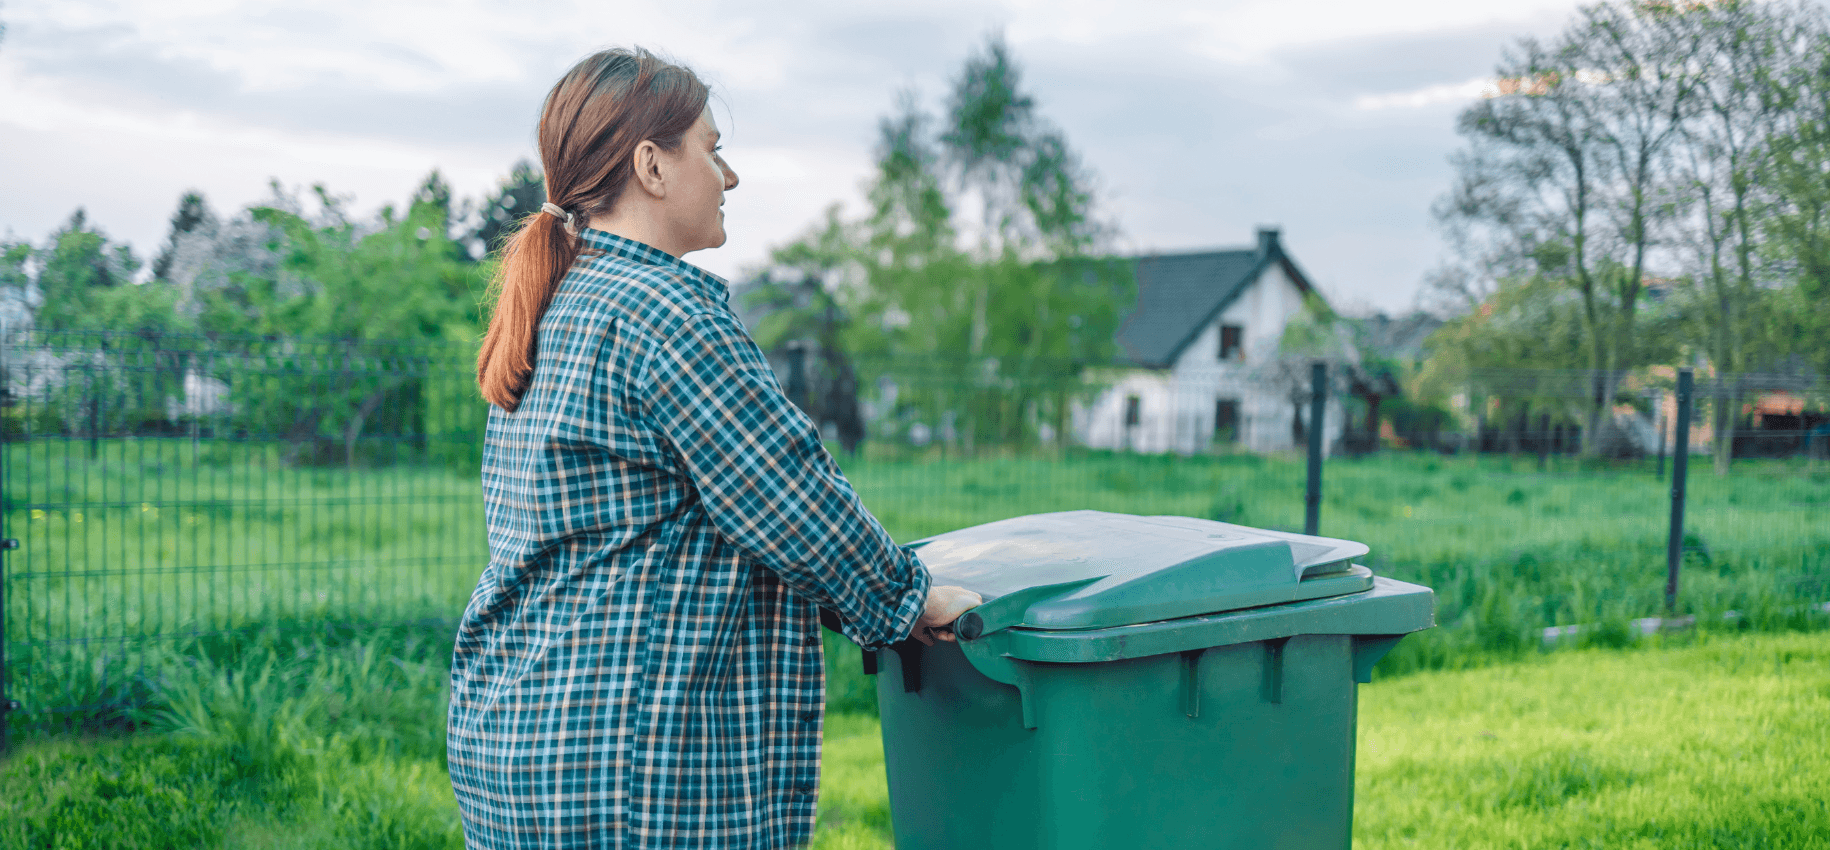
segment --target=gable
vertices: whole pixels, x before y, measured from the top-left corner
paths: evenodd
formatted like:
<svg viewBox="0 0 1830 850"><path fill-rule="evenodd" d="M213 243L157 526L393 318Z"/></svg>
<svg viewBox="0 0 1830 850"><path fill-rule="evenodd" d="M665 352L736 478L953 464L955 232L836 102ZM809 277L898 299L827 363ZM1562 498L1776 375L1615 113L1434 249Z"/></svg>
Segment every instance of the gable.
<svg viewBox="0 0 1830 850"><path fill-rule="evenodd" d="M1132 260L1136 277L1137 299L1131 311L1121 321L1116 337L1122 364L1148 368L1169 368L1189 344L1273 264L1278 264L1296 287L1305 294L1314 293L1305 276L1283 252L1273 231L1260 231L1260 246L1256 248L1136 257Z"/></svg>

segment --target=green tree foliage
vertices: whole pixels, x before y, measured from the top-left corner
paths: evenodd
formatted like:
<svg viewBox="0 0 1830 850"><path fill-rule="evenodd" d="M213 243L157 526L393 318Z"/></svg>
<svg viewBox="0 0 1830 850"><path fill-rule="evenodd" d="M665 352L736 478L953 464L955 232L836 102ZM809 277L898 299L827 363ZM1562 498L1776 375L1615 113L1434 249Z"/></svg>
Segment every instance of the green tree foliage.
<svg viewBox="0 0 1830 850"><path fill-rule="evenodd" d="M1779 2L1672 3L1613 1L1583 8L1567 30L1548 42L1521 39L1499 65L1495 92L1462 113L1459 128L1469 144L1456 158L1457 182L1436 213L1467 267L1445 277L1456 291L1486 293L1509 287L1508 306L1519 296L1556 298L1555 280L1578 299L1582 358L1568 365L1594 374L1584 429L1587 450L1595 451L1622 379L1636 366L1704 358L1715 374L1713 410L1718 472L1730 459L1742 373L1786 371L1795 353L1820 346L1802 327L1788 327L1785 305L1798 301L1814 212L1794 196L1821 183L1822 158L1814 160L1813 117L1824 114L1823 75L1815 71L1830 32L1820 8ZM1568 358L1530 359L1509 362L1509 367L1549 367ZM1647 304L1647 286L1662 279L1662 303Z"/></svg>
<svg viewBox="0 0 1830 850"><path fill-rule="evenodd" d="M476 222L467 233L463 243L470 256L480 259L500 249L502 240L519 220L537 211L547 198L542 174L534 164L525 159L517 162L495 191L484 199L476 211Z"/></svg>
<svg viewBox="0 0 1830 850"><path fill-rule="evenodd" d="M1775 291L1772 314L1777 317L1776 335L1797 341L1797 348L1819 375L1830 375L1830 42L1820 38L1812 44L1808 72L1801 84L1785 91L1797 120L1787 131L1771 138L1770 174L1777 196L1769 214L1758 222L1764 252L1797 285Z"/></svg>
<svg viewBox="0 0 1830 850"><path fill-rule="evenodd" d="M215 218L201 192L189 191L181 197L178 207L172 216L169 234L166 243L152 264L153 277L160 280L168 280L175 254L183 237L200 229L213 227Z"/></svg>
<svg viewBox="0 0 1830 850"><path fill-rule="evenodd" d="M132 279L141 266L128 245L112 242L103 232L92 226L81 208L49 240L47 246L32 253L37 272L33 280L39 303L34 319L35 326L46 330L115 331L152 336L183 329L185 322L175 313L176 294L173 288L158 279L137 285Z"/></svg>
<svg viewBox="0 0 1830 850"><path fill-rule="evenodd" d="M373 227L358 226L341 215L335 199L321 188L317 191L324 211L316 221L280 207L255 208L253 218L272 227L282 257L278 273L269 278L237 275L234 285L204 293L199 325L204 332L303 339L296 358L275 365L278 370L337 370L336 357L365 358L395 356L384 343L411 340L469 342L478 336L480 279L475 266L459 260L446 233L447 212L433 199L413 203L403 216L385 206ZM392 435L426 434L427 422L475 419L456 408L481 408L474 398L435 398L411 368L391 377L382 369L353 370L362 380L326 381L321 391L305 395L295 392L297 381L237 382L232 400L238 427L253 433L282 434L291 445L288 458L296 462L360 462L359 443L364 431L383 424ZM344 348L324 348L322 340L346 341Z"/></svg>
<svg viewBox="0 0 1830 850"><path fill-rule="evenodd" d="M34 250L30 243L22 241L0 241L0 299L5 301L1 316L7 321L17 324L20 318L29 318L28 295L33 284L31 266Z"/></svg>
<svg viewBox="0 0 1830 850"><path fill-rule="evenodd" d="M825 283L845 273L845 264L852 253L848 230L835 205L827 210L824 223L799 240L772 252L771 265L755 277L745 299L751 307L765 311L753 334L762 347L781 352L785 360L784 391L824 430L830 428L846 451L854 451L866 434L858 393L858 370L847 341L852 327L851 313Z"/></svg>
<svg viewBox="0 0 1830 850"><path fill-rule="evenodd" d="M1040 250L1053 255L1072 255L1090 246L1100 231L1091 214L1092 196L1087 175L1061 132L1038 115L1033 97L1023 91L1020 71L1000 35L988 39L982 52L969 56L948 97L944 126L939 139L943 158L957 187L974 190L983 209L977 223L980 250L988 254L1012 250L1025 253Z"/></svg>
<svg viewBox="0 0 1830 850"><path fill-rule="evenodd" d="M95 309L105 291L128 285L140 265L128 246L112 243L101 231L90 226L85 210L77 209L64 226L50 236L49 244L36 255L38 269L35 282L40 304L36 318L39 327L58 330L94 327Z"/></svg>
<svg viewBox="0 0 1830 850"><path fill-rule="evenodd" d="M480 286L475 268L458 260L444 229L448 213L434 202L413 203L403 216L386 206L372 230L333 214L315 224L300 214L274 206L252 209L255 220L270 225L281 238L275 246L283 256L278 274L266 279L242 278L239 286L206 293L200 328L215 333L358 340L473 339L479 326L476 293Z"/></svg>
<svg viewBox="0 0 1830 850"><path fill-rule="evenodd" d="M1457 127L1469 147L1453 159L1457 182L1436 211L1458 237L1486 241L1485 251L1507 274L1557 281L1577 296L1581 320L1582 367L1594 371L1596 384L1586 417L1587 450L1592 451L1624 370L1644 361L1634 326L1662 190L1671 188L1668 163L1695 104L1699 75L1695 66L1696 42L1665 23L1675 14L1657 3L1600 4L1580 9L1574 22L1550 44L1522 38L1500 61L1496 94L1465 109Z"/></svg>
<svg viewBox="0 0 1830 850"><path fill-rule="evenodd" d="M187 328L176 308L176 288L164 281L133 282L140 265L128 246L114 242L91 224L80 208L40 249L19 245L8 250L7 276L25 283L24 291L35 294L36 308L29 325L45 331L72 332L83 342L69 348L139 346L155 350L164 335ZM61 378L44 389L63 398L47 407L62 410L79 433L105 430L99 410L109 410L108 421L138 423L164 419L163 399L170 392L182 392L183 365L180 359L154 352L137 360L131 374L95 367L96 359L68 349L64 359L67 367ZM27 268L35 272L27 282Z"/></svg>
<svg viewBox="0 0 1830 850"><path fill-rule="evenodd" d="M933 426L947 420L965 445L1030 441L1046 426L1062 433L1072 395L1083 390L1085 367L1111 362L1119 313L1134 297L1128 265L1097 254L1105 229L1095 217L1090 177L1060 131L1041 116L1005 43L995 34L963 64L938 119L907 91L879 126L876 171L867 193L870 210L859 220L847 222L833 212L806 237L777 253L770 282L817 280L841 314L839 338L875 374L898 368L900 415Z"/></svg>
<svg viewBox="0 0 1830 850"><path fill-rule="evenodd" d="M451 188L438 169L433 169L414 192L409 202L409 207L426 206L431 208L444 223L449 224L453 213L453 201Z"/></svg>
<svg viewBox="0 0 1830 850"><path fill-rule="evenodd" d="M36 391L70 396L58 409L106 411L106 417L83 414L58 426L79 433L145 432L194 426L196 417L228 416L233 422L212 422L251 435L279 436L291 443L291 461L361 463L364 434L381 429L393 437L480 428L483 406L469 387L422 380L427 363L404 363L395 377L382 359L448 355L436 343L473 344L481 328L479 297L486 274L451 235L470 231L454 224L452 192L436 170L423 181L403 212L388 205L372 220L356 220L347 212L347 199L315 186L316 211L276 184L272 201L219 221L198 192L181 198L152 280L134 284L138 263L127 246L112 242L80 210L40 248L24 243L0 243L0 305L13 329L35 328L45 349L68 363L95 363L76 378ZM277 378L267 385L253 380L233 381L226 406L204 400L217 356L266 358ZM532 173L523 164L491 202L496 210L525 190ZM321 389L300 394L298 375L279 380L288 371L322 376ZM164 336L176 333L228 338L217 345ZM278 344L235 342L254 336ZM465 450L454 462L475 462ZM134 363L129 371L103 365Z"/></svg>
<svg viewBox="0 0 1830 850"><path fill-rule="evenodd" d="M1688 318L1680 327L1683 338L1704 353L1722 380L1715 381L1711 407L1716 471L1724 474L1732 457L1737 414L1743 403L1740 373L1782 370L1793 343L1779 333L1777 309L1785 299L1773 285L1776 271L1761 262L1762 220L1771 217L1786 193L1775 156L1808 116L1800 94L1810 89L1811 56L1829 34L1821 10L1777 3L1738 2L1701 5L1662 17L1666 25L1695 39L1698 76L1694 116L1683 124L1685 137L1678 151L1679 199L1690 214L1678 217L1673 241L1690 251L1688 285L1676 295Z"/></svg>
<svg viewBox="0 0 1830 850"><path fill-rule="evenodd" d="M463 239L454 229L460 219L464 218L470 202L464 202L462 211L455 207L451 187L439 170L434 169L422 181L409 200L409 210L423 206L435 211L438 224L434 225L429 223L425 226L439 231L447 237L446 246L455 261L469 262L473 259L468 247L463 243Z"/></svg>

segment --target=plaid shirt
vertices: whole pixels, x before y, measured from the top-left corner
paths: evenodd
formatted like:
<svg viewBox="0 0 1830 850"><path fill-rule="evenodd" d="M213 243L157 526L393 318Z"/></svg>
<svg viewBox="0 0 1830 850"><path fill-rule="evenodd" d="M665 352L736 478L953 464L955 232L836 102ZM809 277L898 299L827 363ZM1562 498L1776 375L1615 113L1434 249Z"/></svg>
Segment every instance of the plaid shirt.
<svg viewBox="0 0 1830 850"><path fill-rule="evenodd" d="M907 637L923 606L930 578L912 551L897 546L861 503L824 448L812 423L784 397L766 360L727 307L728 291L718 279L644 244L586 229L586 252L565 277L539 326L536 368L517 412L490 411L482 471L491 558L462 617L455 648L448 732L450 771L470 848L771 848L799 846L809 839L815 815L824 684L817 605L836 611L853 641L875 647Z"/></svg>

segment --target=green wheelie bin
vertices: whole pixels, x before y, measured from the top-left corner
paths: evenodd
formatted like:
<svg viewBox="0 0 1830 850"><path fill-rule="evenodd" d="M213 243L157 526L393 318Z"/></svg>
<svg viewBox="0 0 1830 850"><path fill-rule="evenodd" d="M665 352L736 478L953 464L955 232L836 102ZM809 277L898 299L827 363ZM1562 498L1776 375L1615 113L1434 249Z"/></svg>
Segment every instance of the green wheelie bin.
<svg viewBox="0 0 1830 850"><path fill-rule="evenodd" d="M951 532L914 543L937 583L978 591L986 602L955 622L959 643L902 643L865 655L866 672L876 673L894 833L898 850L1137 848L1346 848L1350 847L1357 687L1404 634L1433 626L1433 593L1427 588L1379 577L1352 562L1369 552L1362 544L1195 519L1074 511L1021 517Z"/></svg>

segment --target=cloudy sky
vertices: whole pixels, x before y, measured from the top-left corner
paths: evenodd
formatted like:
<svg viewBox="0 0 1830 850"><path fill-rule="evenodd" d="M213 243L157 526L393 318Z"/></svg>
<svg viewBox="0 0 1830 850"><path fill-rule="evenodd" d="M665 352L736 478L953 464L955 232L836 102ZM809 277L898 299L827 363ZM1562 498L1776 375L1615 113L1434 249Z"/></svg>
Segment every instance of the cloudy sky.
<svg viewBox="0 0 1830 850"><path fill-rule="evenodd" d="M1081 0L785 0L781 2L566 0L314 0L0 0L0 234L40 241L80 205L101 228L148 256L158 249L179 194L195 187L220 211L266 198L269 179L352 195L360 212L401 200L436 166L463 196L482 195L532 146L541 96L567 66L595 48L634 43L665 51L698 69L718 92L727 156L744 181L727 203L728 245L688 257L722 275L737 273L807 226L832 202L859 204L877 121L910 86L936 105L963 59L995 28L1004 31L1043 113L1062 127L1098 177L1104 215L1118 224L1126 251L1168 251L1247 243L1258 224L1281 225L1289 250L1338 306L1403 311L1444 248L1429 225L1428 206L1447 187L1455 112L1478 94L1502 47L1520 36L1556 33L1576 7L1570 0L1390 0L1244 0L1088 2Z"/></svg>

